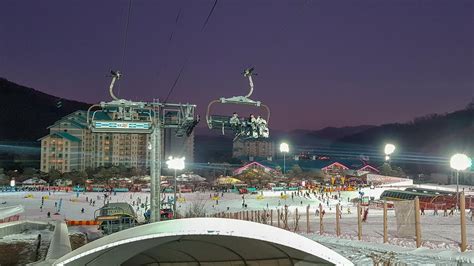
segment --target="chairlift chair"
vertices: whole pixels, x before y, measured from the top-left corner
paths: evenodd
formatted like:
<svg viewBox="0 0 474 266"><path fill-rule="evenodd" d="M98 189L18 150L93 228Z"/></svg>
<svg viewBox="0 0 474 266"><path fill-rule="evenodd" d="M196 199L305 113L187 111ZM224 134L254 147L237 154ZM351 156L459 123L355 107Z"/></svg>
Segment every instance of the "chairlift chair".
<svg viewBox="0 0 474 266"><path fill-rule="evenodd" d="M112 79L109 89L109 92L114 101L109 102L102 102L99 104L92 105L88 110L87 115L87 122L92 132L96 133L151 133L153 130L153 118L154 114L152 110L146 106L145 102L135 102L117 98L113 92L113 87L116 81L121 78L121 73L118 71L111 71Z"/></svg>
<svg viewBox="0 0 474 266"><path fill-rule="evenodd" d="M270 110L268 106L264 104L260 101L256 101L249 98L253 94L254 86L252 76L257 74L253 74L254 68L247 68L242 74L249 79L250 89L249 93L244 96L236 96L228 98L223 97L217 100L214 100L210 102L207 108L206 119L209 129L221 130L224 136L226 131L231 131L235 134L234 141L238 139L253 139L268 138L269 134L268 129L268 125L270 118ZM248 128L251 125L246 125L248 122L241 118L240 117L238 125L231 123L232 116L226 115L211 115L211 108L214 104L233 105L245 105L259 107L264 108L267 114L266 117L266 121L265 130L264 134L252 134L250 135L245 132L245 124Z"/></svg>

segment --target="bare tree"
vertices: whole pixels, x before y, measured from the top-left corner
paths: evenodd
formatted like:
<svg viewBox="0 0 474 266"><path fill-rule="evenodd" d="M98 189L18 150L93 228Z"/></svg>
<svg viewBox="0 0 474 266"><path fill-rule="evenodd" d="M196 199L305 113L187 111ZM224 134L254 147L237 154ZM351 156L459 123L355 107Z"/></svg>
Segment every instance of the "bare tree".
<svg viewBox="0 0 474 266"><path fill-rule="evenodd" d="M267 210L263 210L263 211L260 216L260 222L263 224L268 224L269 218L269 212L268 214Z"/></svg>
<svg viewBox="0 0 474 266"><path fill-rule="evenodd" d="M195 201L192 201L191 203L184 214L184 218L190 218L201 217L205 217L206 215L206 209L205 207L208 201L201 198Z"/></svg>

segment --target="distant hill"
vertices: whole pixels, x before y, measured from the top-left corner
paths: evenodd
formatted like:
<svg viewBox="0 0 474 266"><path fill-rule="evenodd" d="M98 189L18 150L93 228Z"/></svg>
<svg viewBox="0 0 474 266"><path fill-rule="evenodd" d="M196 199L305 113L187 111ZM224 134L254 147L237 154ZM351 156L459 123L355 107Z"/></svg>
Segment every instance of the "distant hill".
<svg viewBox="0 0 474 266"><path fill-rule="evenodd" d="M34 141L48 133L47 127L51 125L60 118L77 110L87 110L90 105L85 103L63 99L43 93L27 87L19 85L0 77L0 140L4 141L8 140L21 141Z"/></svg>
<svg viewBox="0 0 474 266"><path fill-rule="evenodd" d="M286 132L271 130L271 139L277 143L284 140L289 142L298 149L319 150L323 153L332 147L341 147L345 150L349 150L353 147L369 147L373 149L380 149L381 145L390 141L397 145L399 151L408 152L418 152L447 157L454 152L464 151L471 154L474 149L474 106L472 102L466 109L446 114L435 114L417 118L408 123L395 123L378 126L367 125L351 127L329 127L318 130L297 130ZM37 91L31 88L19 85L0 77L0 141L21 141L35 144L38 138L45 136L48 132L47 128L60 118L77 110L87 110L90 104L63 99ZM215 132L211 133L206 127L204 120L196 130L195 147L195 157L198 162L222 162L230 159L232 152L232 136L222 136Z"/></svg>
<svg viewBox="0 0 474 266"><path fill-rule="evenodd" d="M474 148L474 109L471 104L466 109L444 114L432 114L417 118L408 123L398 123L386 124L368 129L352 135L343 137L337 141L341 144L351 144L364 145L374 147L379 147L385 143L392 142L399 147L400 152L415 152L426 153L432 155L447 157L455 152L466 152L471 155Z"/></svg>
<svg viewBox="0 0 474 266"><path fill-rule="evenodd" d="M347 136L353 135L374 127L370 125L361 125L363 126L333 127L328 127L318 130L294 130L287 133L280 133L280 137L277 131L274 135L275 138L280 138L284 136L290 139L294 145L311 145L315 144L318 145L330 143Z"/></svg>
<svg viewBox="0 0 474 266"><path fill-rule="evenodd" d="M332 140L336 140L347 136L359 133L374 127L375 126L369 125L360 125L362 126L342 127L327 127L320 130L309 133L310 136Z"/></svg>

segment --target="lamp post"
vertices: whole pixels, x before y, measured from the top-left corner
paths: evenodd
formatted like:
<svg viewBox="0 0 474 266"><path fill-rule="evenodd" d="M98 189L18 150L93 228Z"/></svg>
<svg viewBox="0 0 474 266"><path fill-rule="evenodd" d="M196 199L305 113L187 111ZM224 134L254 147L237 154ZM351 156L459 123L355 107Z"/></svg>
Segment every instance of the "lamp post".
<svg viewBox="0 0 474 266"><path fill-rule="evenodd" d="M284 162L283 171L283 175L287 174L286 173L286 153L290 152L289 151L289 145L286 143L281 143L280 146L280 152L282 152L284 156Z"/></svg>
<svg viewBox="0 0 474 266"><path fill-rule="evenodd" d="M390 155L395 151L396 147L392 144L386 144L384 149L385 157L385 161L388 162L389 162L390 158Z"/></svg>
<svg viewBox="0 0 474 266"><path fill-rule="evenodd" d="M456 209L458 209L459 193L459 171L463 171L472 166L472 161L467 155L463 154L456 154L451 157L450 162L450 167L455 170L456 170Z"/></svg>
<svg viewBox="0 0 474 266"><path fill-rule="evenodd" d="M177 200L176 196L177 190L177 170L183 170L185 167L184 160L185 162L185 157L179 158L173 158L171 155L166 162L166 165L167 163L169 169L173 169L174 171L174 196L173 213L173 217L176 217L176 212L177 214L176 207L177 203L176 205Z"/></svg>

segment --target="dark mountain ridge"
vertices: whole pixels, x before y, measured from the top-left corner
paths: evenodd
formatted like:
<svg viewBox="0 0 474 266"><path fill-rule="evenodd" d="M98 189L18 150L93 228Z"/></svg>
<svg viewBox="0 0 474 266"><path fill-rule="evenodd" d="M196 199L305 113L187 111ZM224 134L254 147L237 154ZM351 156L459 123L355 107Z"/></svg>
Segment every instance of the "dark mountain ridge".
<svg viewBox="0 0 474 266"><path fill-rule="evenodd" d="M4 141L8 140L23 141L34 141L48 133L47 127L51 125L60 118L77 110L87 110L90 104L64 99L49 95L24 86L18 85L3 78L0 78L0 140Z"/></svg>
<svg viewBox="0 0 474 266"><path fill-rule="evenodd" d="M465 152L470 153L474 148L474 109L468 107L466 109L444 114L432 114L416 118L412 121L407 123L392 123L370 128L361 132L348 136L339 139L338 142L362 145L380 146L388 142L392 142L405 151L411 151L446 156L455 152Z"/></svg>

